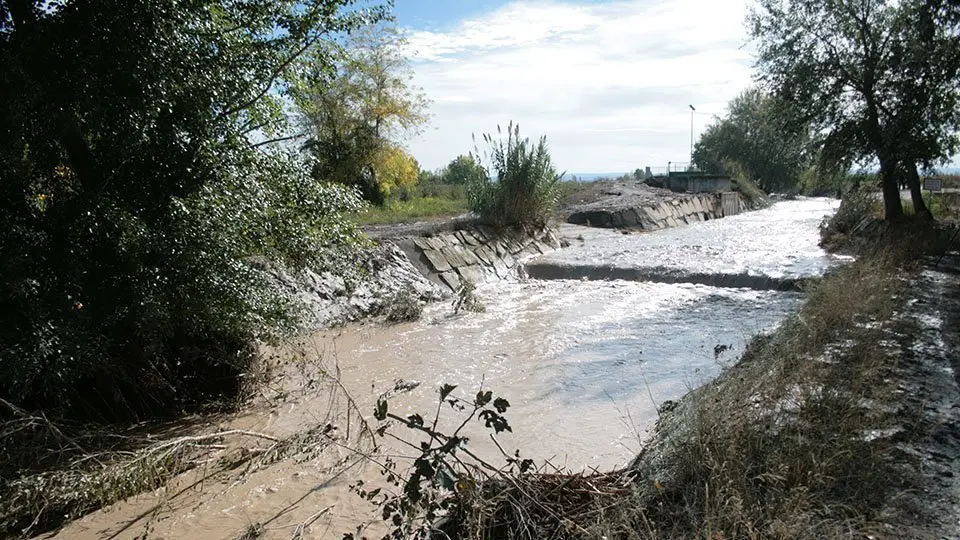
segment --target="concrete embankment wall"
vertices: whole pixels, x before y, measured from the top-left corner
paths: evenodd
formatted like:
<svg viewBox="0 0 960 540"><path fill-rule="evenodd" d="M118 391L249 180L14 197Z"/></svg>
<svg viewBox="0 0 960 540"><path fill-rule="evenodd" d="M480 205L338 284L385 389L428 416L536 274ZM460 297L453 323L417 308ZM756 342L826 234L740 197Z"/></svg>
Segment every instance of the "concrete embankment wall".
<svg viewBox="0 0 960 540"><path fill-rule="evenodd" d="M632 228L644 230L657 230L739 214L749 208L738 192L723 192L721 193L705 193L633 205L619 205L607 207L589 208L572 213L567 221L573 224L607 228Z"/></svg>
<svg viewBox="0 0 960 540"><path fill-rule="evenodd" d="M525 232L509 230L500 232L484 226L475 226L459 230L444 232L429 236L416 236L392 240L405 252L412 263L428 278L453 290L458 290L465 279L477 283L493 279L504 279L518 275L521 260L561 248L561 242L553 230L547 229Z"/></svg>

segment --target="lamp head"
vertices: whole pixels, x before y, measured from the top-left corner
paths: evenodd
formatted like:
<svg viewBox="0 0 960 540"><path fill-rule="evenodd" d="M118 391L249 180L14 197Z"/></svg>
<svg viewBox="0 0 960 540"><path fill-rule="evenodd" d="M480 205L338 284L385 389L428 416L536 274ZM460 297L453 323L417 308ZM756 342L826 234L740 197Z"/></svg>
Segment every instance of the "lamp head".
<svg viewBox="0 0 960 540"><path fill-rule="evenodd" d="M689 107L692 111L696 111L696 110L693 105L689 105Z"/></svg>

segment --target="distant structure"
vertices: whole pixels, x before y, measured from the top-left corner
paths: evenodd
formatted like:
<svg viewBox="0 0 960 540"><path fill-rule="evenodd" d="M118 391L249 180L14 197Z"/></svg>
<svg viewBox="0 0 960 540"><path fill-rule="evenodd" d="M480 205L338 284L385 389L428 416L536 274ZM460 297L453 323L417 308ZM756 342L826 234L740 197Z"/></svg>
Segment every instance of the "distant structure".
<svg viewBox="0 0 960 540"><path fill-rule="evenodd" d="M726 175L708 174L687 163L675 163L669 162L666 168L652 169L646 166L644 183L652 186L664 188L677 192L695 193L731 191L731 178Z"/></svg>

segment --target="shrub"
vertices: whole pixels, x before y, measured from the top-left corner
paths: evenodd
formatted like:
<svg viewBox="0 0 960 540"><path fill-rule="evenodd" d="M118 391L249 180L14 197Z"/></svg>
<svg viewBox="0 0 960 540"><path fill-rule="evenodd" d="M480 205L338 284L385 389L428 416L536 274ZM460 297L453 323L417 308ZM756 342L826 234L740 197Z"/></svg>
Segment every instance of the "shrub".
<svg viewBox="0 0 960 540"><path fill-rule="evenodd" d="M20 226L3 230L2 240L26 244L26 237L34 240L17 258L0 262L0 274L12 286L0 300L4 331L0 338L0 397L29 409L42 409L55 416L62 413L77 419L116 420L177 412L211 400L232 400L256 356L251 341L268 340L293 327L291 306L245 258L261 254L292 266L336 264L337 245L347 244L357 233L350 223L340 218L342 210L360 207L357 196L338 187L317 184L281 154L255 155L257 172L242 178L213 179L195 194L158 201L159 215L145 216L107 198L88 210L81 223L66 234L71 250L60 251L57 237ZM52 209L40 217L55 223L62 215Z"/></svg>
<svg viewBox="0 0 960 540"><path fill-rule="evenodd" d="M880 202L875 193L863 188L850 189L843 197L840 206L837 211L821 229L821 237L825 239L837 235L848 235L865 219L878 214Z"/></svg>
<svg viewBox="0 0 960 540"><path fill-rule="evenodd" d="M454 312L459 313L461 309L471 312L477 313L481 313L485 311L486 307L476 294L476 285L468 279L463 278L461 287L458 289L456 297L453 302Z"/></svg>
<svg viewBox="0 0 960 540"><path fill-rule="evenodd" d="M739 192L747 203L750 208L761 208L769 205L769 202L765 194L759 186L751 179L749 174L744 167L735 161L727 160L724 166L730 175L733 189Z"/></svg>
<svg viewBox="0 0 960 540"><path fill-rule="evenodd" d="M548 152L545 137L541 137L537 145L533 146L528 139L520 139L519 126L510 122L507 131L508 137L504 141L498 125L498 140L487 134L482 137L489 147L489 153L485 156L489 162L488 176L474 178L468 187L468 195L472 209L481 219L498 227L511 226L541 226L546 224L558 200L560 192L558 185L562 174L557 175ZM494 173L495 179L489 178L489 173Z"/></svg>
<svg viewBox="0 0 960 540"><path fill-rule="evenodd" d="M388 302L384 309L384 314L387 321L396 323L414 321L418 320L422 317L423 311L423 307L415 291L408 288L396 291L388 300Z"/></svg>

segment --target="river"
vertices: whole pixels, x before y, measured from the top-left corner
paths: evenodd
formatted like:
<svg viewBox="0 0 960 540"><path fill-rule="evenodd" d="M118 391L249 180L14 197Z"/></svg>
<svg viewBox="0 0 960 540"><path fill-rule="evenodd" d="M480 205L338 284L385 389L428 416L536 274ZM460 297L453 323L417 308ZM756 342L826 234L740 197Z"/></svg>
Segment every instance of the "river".
<svg viewBox="0 0 960 540"><path fill-rule="evenodd" d="M682 281L683 274L757 276L776 281L818 276L837 261L817 247L819 222L837 208L837 202L822 198L780 202L768 209L653 233L625 234L611 231L567 229L576 238L571 247L546 255L536 264L588 268L600 265L643 269L646 281L570 279L503 281L479 285L476 293L487 309L481 313L454 313L450 302L429 305L420 321L389 326L362 324L317 333L302 340L300 377L311 360L328 371L336 364L343 386L364 412L370 412L377 396L401 380L420 384L390 399L392 412L433 416L441 383L457 384L470 397L482 386L512 403L506 414L513 431L497 437L506 450L572 470L607 469L626 464L637 453L663 402L676 399L711 378L739 356L750 336L772 329L797 309L803 294L773 289L720 287ZM260 471L237 486L169 508L153 525L158 537L235 538L244 524L269 522L279 533L267 537L291 537L284 523L295 525L325 506L340 505L350 509L330 512L338 517L304 537L338 538L354 508L344 477L329 482L318 464L286 462ZM283 436L329 418L328 401L304 398L286 400L282 405L256 408L228 420L229 425ZM107 537L157 503L158 493L85 517L62 531L63 537ZM478 451L488 457L496 454L481 424L467 427ZM143 525L125 528L117 537L132 537L143 532ZM441 425L452 426L459 418L447 407Z"/></svg>

